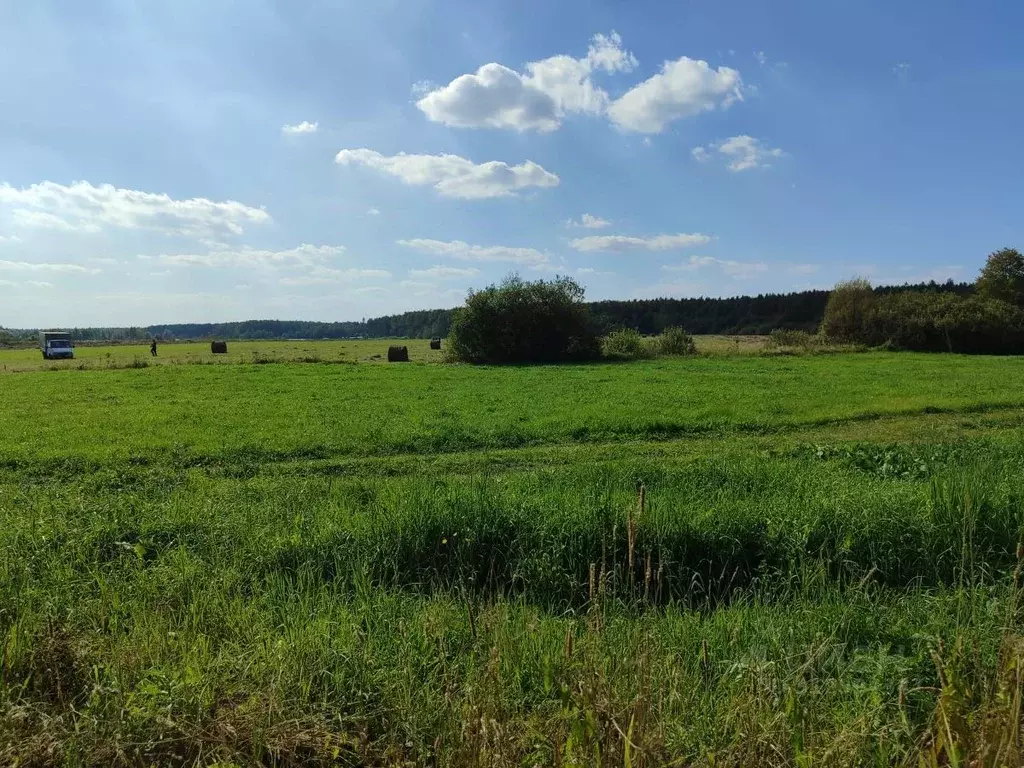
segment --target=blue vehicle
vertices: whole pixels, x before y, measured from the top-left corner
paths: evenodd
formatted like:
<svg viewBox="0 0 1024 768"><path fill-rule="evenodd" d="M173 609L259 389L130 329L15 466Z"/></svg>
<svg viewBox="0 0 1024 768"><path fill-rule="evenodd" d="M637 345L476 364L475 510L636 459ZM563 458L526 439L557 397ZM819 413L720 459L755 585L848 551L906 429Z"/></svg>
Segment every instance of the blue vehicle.
<svg viewBox="0 0 1024 768"><path fill-rule="evenodd" d="M40 334L40 342L43 358L48 360L59 359L74 359L74 349L69 332L61 331L42 331Z"/></svg>

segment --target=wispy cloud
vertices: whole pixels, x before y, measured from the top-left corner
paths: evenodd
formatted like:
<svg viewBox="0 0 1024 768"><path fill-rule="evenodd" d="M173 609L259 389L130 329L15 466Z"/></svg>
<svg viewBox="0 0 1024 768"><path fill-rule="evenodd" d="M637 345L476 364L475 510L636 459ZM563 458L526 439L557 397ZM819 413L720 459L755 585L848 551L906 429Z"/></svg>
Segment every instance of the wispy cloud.
<svg viewBox="0 0 1024 768"><path fill-rule="evenodd" d="M610 226L612 222L597 216L594 216L588 213L583 213L579 220L569 219L565 222L566 227L571 228L601 229Z"/></svg>
<svg viewBox="0 0 1024 768"><path fill-rule="evenodd" d="M679 272L693 272L708 267L718 267L725 275L737 279L746 279L768 272L769 264L761 261L755 262L744 262L717 258L712 256L695 256L679 264L665 265L661 266L664 271Z"/></svg>
<svg viewBox="0 0 1024 768"><path fill-rule="evenodd" d="M785 154L782 149L766 147L760 140L747 135L739 135L704 146L698 146L692 150L692 155L698 162L706 162L710 160L716 155L720 156L727 164L728 171L737 172L770 167L769 161L783 157Z"/></svg>
<svg viewBox="0 0 1024 768"><path fill-rule="evenodd" d="M466 268L437 265L427 269L415 269L409 270L409 276L413 278L452 279L475 277L481 272L477 269L472 267Z"/></svg>
<svg viewBox="0 0 1024 768"><path fill-rule="evenodd" d="M569 244L573 249L582 252L597 252L604 251L608 252L653 251L662 251L675 250L705 244L713 240L710 236L702 234L678 234L663 234L651 237L639 237L620 235L589 236L572 240Z"/></svg>
<svg viewBox="0 0 1024 768"><path fill-rule="evenodd" d="M408 240L397 240L397 244L420 252L442 257L454 258L459 260L481 262L508 262L533 267L540 267L548 264L549 260L547 255L533 248L515 247L496 245L488 246L472 245L462 241L443 241L428 239L412 239Z"/></svg>
<svg viewBox="0 0 1024 768"><path fill-rule="evenodd" d="M300 123L292 125L286 124L282 126L282 133L289 135L299 135L317 133L319 126L319 122L314 122L304 121Z"/></svg>
<svg viewBox="0 0 1024 768"><path fill-rule="evenodd" d="M393 156L385 156L375 151L363 148L342 150L336 154L335 162L344 166L362 166L396 178L411 186L430 186L443 196L462 199L478 199L510 196L530 188L549 188L559 185L559 177L530 160L517 165L494 161L477 164L466 158L451 154L432 155L399 153Z"/></svg>
<svg viewBox="0 0 1024 768"><path fill-rule="evenodd" d="M66 185L46 181L23 188L16 188L6 183L0 185L0 204L13 206L12 222L18 226L96 232L107 227L130 229L149 229L182 234L202 234L214 232L242 233L245 226L268 222L271 218L265 210L234 201L217 202L204 198L175 199L166 194L119 188L106 184L95 186L85 180Z"/></svg>
<svg viewBox="0 0 1024 768"><path fill-rule="evenodd" d="M0 271L44 272L61 273L98 274L102 271L96 268L88 268L81 265L69 263L38 263L19 261L10 261L0 260Z"/></svg>

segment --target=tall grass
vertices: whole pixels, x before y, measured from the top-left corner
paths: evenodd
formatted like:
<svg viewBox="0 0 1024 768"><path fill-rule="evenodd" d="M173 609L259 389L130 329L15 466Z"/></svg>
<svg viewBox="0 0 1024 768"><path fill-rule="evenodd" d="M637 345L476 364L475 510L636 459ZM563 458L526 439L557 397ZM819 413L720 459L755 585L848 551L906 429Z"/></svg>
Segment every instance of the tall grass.
<svg viewBox="0 0 1024 768"><path fill-rule="evenodd" d="M799 375L831 384L831 392L799 398L788 361L737 360L728 372L788 400L721 407L714 439L642 444L639 431L601 431L640 412L616 401L583 416L552 396L571 381L599 388L628 368L646 375L633 394L682 380L660 403L679 403L688 386L707 399L721 386L686 379L691 362L550 369L551 389L532 372L459 369L450 400L439 401L435 389L413 407L402 406L428 378L399 371L358 380L401 424L384 437L350 426L344 442L323 445L325 406L369 409L337 366L236 366L196 378L170 366L77 380L62 445L41 426L0 460L0 765L664 765L1019 765L1024 619L1021 602L1024 478L1019 422L986 421L1006 414L924 413L917 400L900 442L843 442L837 422L922 383L931 406L927 370L890 372L867 355L856 371L892 377L888 387L854 379L844 360L793 360ZM275 404L298 392L323 394L307 411L296 405L290 425L250 408L245 420L185 409L160 412L180 434L203 435L203 452L143 428L134 441L101 426L109 398L138 418L143 403L173 396L197 409L196 381L222 387L221 376ZM513 435L499 401L517 394L540 402L530 429L549 445L494 452L441 453ZM821 442L794 447L779 440L784 408L816 421ZM968 394L953 362L944 385L955 405L983 410L1002 390ZM776 426L754 441L736 426L757 416ZM951 440L924 444L923 430L942 419ZM134 448L123 453L94 450L90 438ZM362 454L342 461L332 449L344 445ZM8 402L29 402L16 386ZM393 456L399 444L420 453ZM618 442L587 445L612 433Z"/></svg>

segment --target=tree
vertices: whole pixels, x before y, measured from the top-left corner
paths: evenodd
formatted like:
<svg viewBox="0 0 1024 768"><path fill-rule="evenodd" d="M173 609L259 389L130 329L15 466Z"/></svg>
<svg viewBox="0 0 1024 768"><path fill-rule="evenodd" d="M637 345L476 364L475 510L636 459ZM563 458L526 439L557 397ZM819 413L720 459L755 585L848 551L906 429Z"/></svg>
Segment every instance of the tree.
<svg viewBox="0 0 1024 768"><path fill-rule="evenodd" d="M977 293L983 297L1005 301L1018 306L1024 306L1024 255L1012 248L1004 248L989 255L976 283Z"/></svg>
<svg viewBox="0 0 1024 768"><path fill-rule="evenodd" d="M463 362L497 364L583 360L596 358L600 351L596 328L587 306L583 303L584 289L569 277L558 277L551 281L525 281L513 274L500 283L469 294L465 306L456 310L452 322L448 346L454 358Z"/></svg>
<svg viewBox="0 0 1024 768"><path fill-rule="evenodd" d="M837 283L830 295L826 305L821 326L821 333L831 340L843 343L865 342L875 300L875 295L871 285L866 279L856 278Z"/></svg>

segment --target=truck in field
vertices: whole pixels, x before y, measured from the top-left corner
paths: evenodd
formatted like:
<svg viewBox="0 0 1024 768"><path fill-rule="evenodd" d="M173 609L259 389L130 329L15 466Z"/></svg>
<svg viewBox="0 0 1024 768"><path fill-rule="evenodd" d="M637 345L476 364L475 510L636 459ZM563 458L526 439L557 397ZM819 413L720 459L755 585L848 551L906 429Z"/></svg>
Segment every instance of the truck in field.
<svg viewBox="0 0 1024 768"><path fill-rule="evenodd" d="M57 359L74 359L74 350L70 334L65 331L50 330L52 331L40 331L40 342L43 358L48 360Z"/></svg>

